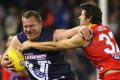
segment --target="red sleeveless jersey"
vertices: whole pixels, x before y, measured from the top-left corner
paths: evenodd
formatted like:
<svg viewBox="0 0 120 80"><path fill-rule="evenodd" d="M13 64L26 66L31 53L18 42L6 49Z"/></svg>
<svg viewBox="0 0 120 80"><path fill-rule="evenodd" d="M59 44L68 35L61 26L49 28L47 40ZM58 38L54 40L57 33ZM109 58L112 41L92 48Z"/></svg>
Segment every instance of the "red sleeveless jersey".
<svg viewBox="0 0 120 80"><path fill-rule="evenodd" d="M84 48L83 48L85 52L87 55L87 56L91 61L99 70L99 74L100 78L102 78L105 71L106 72L107 70L116 69L120 69L120 54L118 53L119 51L115 38L114 38L112 33L108 27L101 25L96 25L91 27L93 31L93 40L92 38L91 42L88 47Z"/></svg>

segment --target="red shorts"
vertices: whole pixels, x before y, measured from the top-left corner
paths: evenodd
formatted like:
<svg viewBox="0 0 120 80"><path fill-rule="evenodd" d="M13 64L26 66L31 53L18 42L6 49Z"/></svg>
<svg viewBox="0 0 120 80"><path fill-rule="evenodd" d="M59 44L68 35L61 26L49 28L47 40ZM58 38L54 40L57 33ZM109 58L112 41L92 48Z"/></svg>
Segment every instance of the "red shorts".
<svg viewBox="0 0 120 80"><path fill-rule="evenodd" d="M120 72L118 72L114 73L108 74L104 76L103 80L120 80Z"/></svg>

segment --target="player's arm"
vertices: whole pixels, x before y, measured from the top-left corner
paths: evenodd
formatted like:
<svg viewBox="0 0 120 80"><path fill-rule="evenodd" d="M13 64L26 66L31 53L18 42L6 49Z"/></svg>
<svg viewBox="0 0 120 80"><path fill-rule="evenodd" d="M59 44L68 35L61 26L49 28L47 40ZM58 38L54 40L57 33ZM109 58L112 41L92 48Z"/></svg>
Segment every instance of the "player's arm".
<svg viewBox="0 0 120 80"><path fill-rule="evenodd" d="M12 39L11 43L9 47L10 48L16 48L14 49L20 50L21 46L21 44L17 37L18 36L14 36Z"/></svg>
<svg viewBox="0 0 120 80"><path fill-rule="evenodd" d="M15 65L11 64L12 62L13 61L9 61L7 54L6 54L8 49L11 48L21 49L20 48L20 43L18 39L17 40L17 36L14 36L12 40L10 45L3 55L1 60L1 64L2 66L11 70L14 70L13 66Z"/></svg>
<svg viewBox="0 0 120 80"><path fill-rule="evenodd" d="M81 46L84 47L90 42L86 40L84 40L78 35L80 34L76 34L76 35L69 39L62 40L62 41L55 42L49 41L51 42L33 42L27 41L22 44L22 50L27 50L25 49L33 48L38 49L44 51L52 51L61 50L74 48L81 47Z"/></svg>
<svg viewBox="0 0 120 80"><path fill-rule="evenodd" d="M54 32L53 36L53 40L56 41L57 41L70 38L74 36L75 34L79 34L79 36L86 40L90 40L91 39L93 35L93 31L89 28L87 26L83 26L79 27L81 26L76 26L76 27L69 29L58 29Z"/></svg>
<svg viewBox="0 0 120 80"><path fill-rule="evenodd" d="M80 27L78 26L75 27L71 29L59 29L55 30L54 34L53 35L53 41L59 41L65 39L70 38L76 34L77 34Z"/></svg>

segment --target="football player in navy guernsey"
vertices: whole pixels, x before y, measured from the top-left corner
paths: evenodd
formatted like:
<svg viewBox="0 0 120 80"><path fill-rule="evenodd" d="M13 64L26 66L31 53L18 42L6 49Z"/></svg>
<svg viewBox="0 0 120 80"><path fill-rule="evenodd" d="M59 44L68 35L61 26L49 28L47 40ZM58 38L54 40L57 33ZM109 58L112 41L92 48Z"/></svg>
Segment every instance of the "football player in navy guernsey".
<svg viewBox="0 0 120 80"><path fill-rule="evenodd" d="M26 70L27 70L29 75L31 79L32 80L75 80L75 76L73 72L71 71L70 64L69 65L66 61L65 63L64 54L60 52L62 51L40 51L39 49L31 48L26 50L25 50L22 52L26 60L25 62ZM10 46L8 47L10 48L12 47L16 49L21 50L21 44L26 41L29 40L33 42L39 42L52 41L53 39L53 35L60 33L58 32L62 33L69 34L69 38L71 35L71 37L77 33L81 31L82 34L85 35L84 38L89 39L90 35L89 35L91 31L84 28L76 27L72 29L68 30L71 32L67 32L67 30L62 30L62 29L55 31L50 30L42 29L42 21L41 17L38 12L34 11L28 11L22 16L23 28L23 32L19 33L15 36L13 38ZM1 61L1 65L6 68L10 70L14 71L14 65L11 64L12 61L9 61L7 55L6 56L7 49L3 56ZM86 34L87 32L88 34L87 36ZM81 34L80 36L82 36Z"/></svg>

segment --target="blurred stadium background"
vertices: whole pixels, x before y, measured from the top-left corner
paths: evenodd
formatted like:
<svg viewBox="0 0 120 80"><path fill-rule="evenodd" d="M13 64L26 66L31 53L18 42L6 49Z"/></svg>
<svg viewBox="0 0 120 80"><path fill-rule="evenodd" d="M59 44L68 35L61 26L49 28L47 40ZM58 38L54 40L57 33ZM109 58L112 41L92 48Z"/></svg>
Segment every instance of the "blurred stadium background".
<svg viewBox="0 0 120 80"><path fill-rule="evenodd" d="M78 16L80 15L80 11L79 6L80 4L85 2L92 1L98 4L102 10L103 14L103 23L109 26L114 34L114 35L120 47L120 36L119 38L120 30L120 4L119 6L120 0L0 0L0 52L1 54L5 52L3 51L6 50L6 42L9 35L18 33L23 30L22 29L21 15L26 11L29 10L35 10L39 12L42 17L43 21L43 27L45 28L52 29L61 28L68 29L66 28L71 28L74 26L75 26L79 25L79 21ZM97 80L97 76L96 74L97 72L95 68L89 61L85 56L83 51L82 50L78 48L79 49L67 50L66 53L66 60L71 63L72 67L73 71L74 70L78 77L78 80ZM5 74L1 74L0 72L1 76ZM0 80L2 80L1 77ZM9 79L12 80L14 79Z"/></svg>

